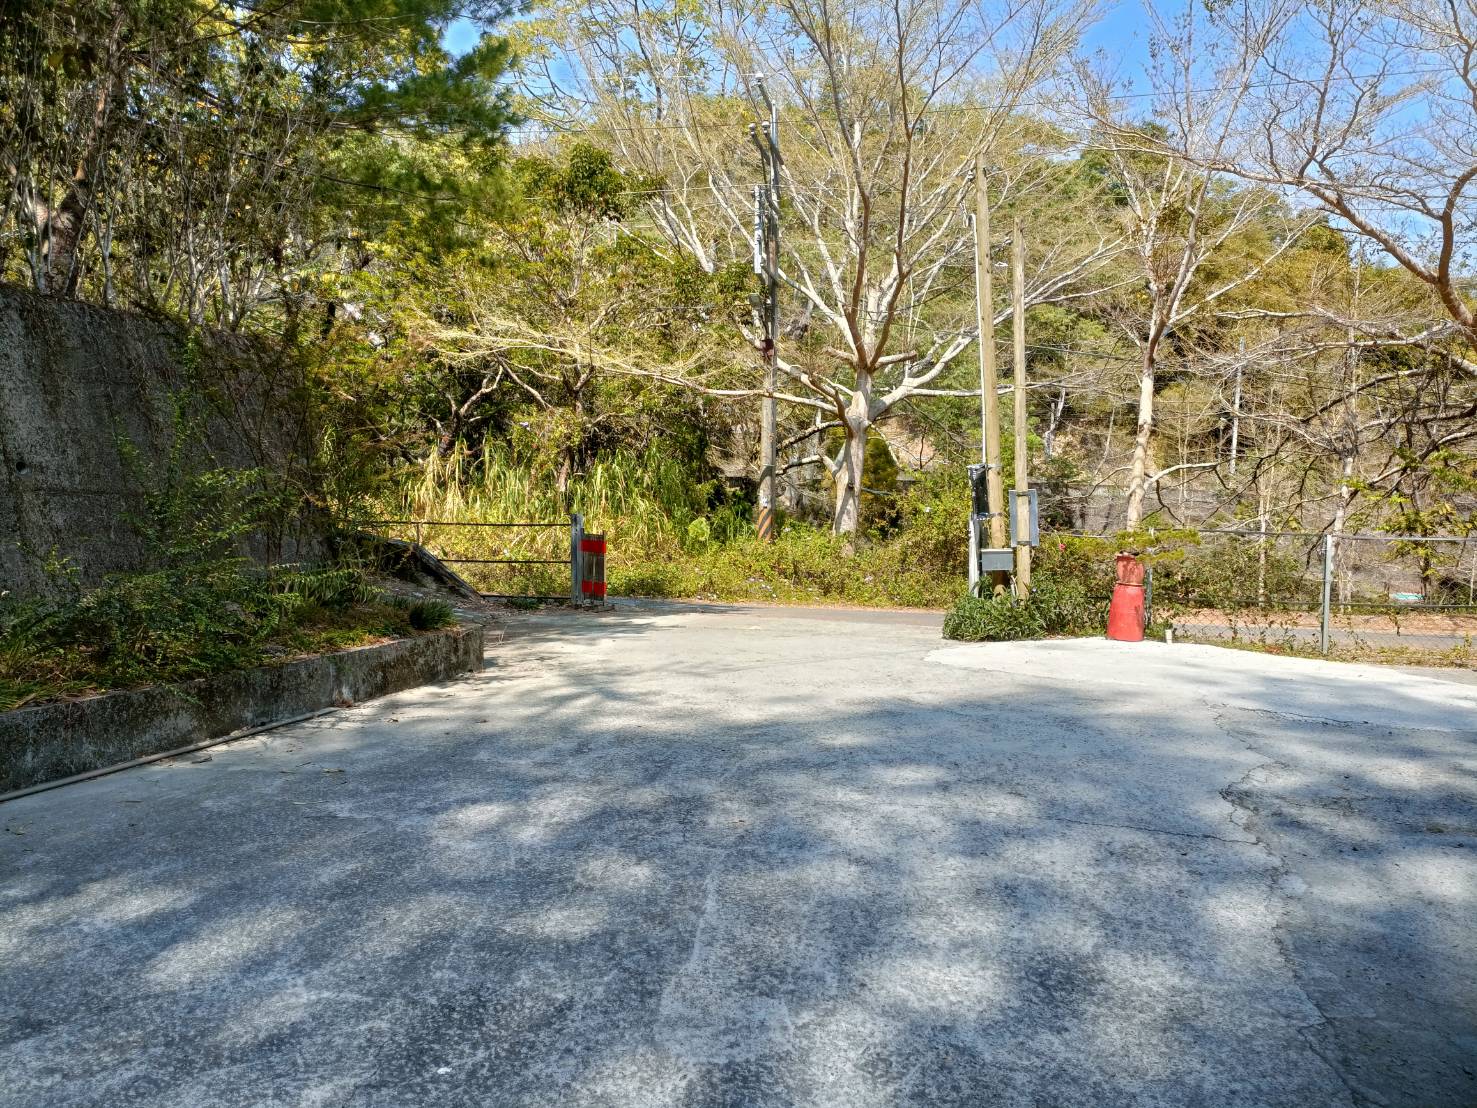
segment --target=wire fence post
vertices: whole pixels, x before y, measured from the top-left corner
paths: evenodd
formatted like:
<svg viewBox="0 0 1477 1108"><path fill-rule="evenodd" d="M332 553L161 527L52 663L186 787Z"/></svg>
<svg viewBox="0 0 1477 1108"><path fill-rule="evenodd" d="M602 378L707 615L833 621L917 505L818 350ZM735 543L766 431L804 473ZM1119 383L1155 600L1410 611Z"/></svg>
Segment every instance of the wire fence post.
<svg viewBox="0 0 1477 1108"><path fill-rule="evenodd" d="M576 606L582 603L582 560L581 541L583 537L583 522L581 514L572 514L570 526L570 561L571 583L571 602Z"/></svg>
<svg viewBox="0 0 1477 1108"><path fill-rule="evenodd" d="M1323 551L1323 570L1320 615L1320 653L1325 656L1329 653L1330 639L1329 629L1330 624L1331 591L1335 553L1335 538L1331 533L1324 536Z"/></svg>

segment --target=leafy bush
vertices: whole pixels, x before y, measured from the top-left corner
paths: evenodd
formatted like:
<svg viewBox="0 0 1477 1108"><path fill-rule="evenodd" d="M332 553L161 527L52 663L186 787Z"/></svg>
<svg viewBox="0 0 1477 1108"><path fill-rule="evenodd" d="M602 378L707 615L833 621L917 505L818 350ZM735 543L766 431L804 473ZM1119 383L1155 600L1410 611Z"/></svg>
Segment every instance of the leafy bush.
<svg viewBox="0 0 1477 1108"><path fill-rule="evenodd" d="M89 691L191 679L292 655L343 647L446 625L453 619L450 606L438 601L417 601L401 609L385 603L358 565L346 563L260 567L236 553L242 541L282 508L280 498L264 495L252 471L211 471L188 475L173 456L146 495L144 517L134 522L150 541L154 565L145 571L108 576L97 588L85 591L64 564L53 563L58 597L41 599L0 598L0 711L34 700Z"/></svg>
<svg viewBox="0 0 1477 1108"><path fill-rule="evenodd" d="M1083 636L1103 633L1106 627L1106 602L1092 595L1080 583L1048 577L1033 578L1030 596L1021 603L1012 597L984 598L966 595L958 600L945 619L943 633L945 638L963 641L1010 641L1045 637L1050 635Z"/></svg>
<svg viewBox="0 0 1477 1108"><path fill-rule="evenodd" d="M438 599L427 599L403 597L395 597L390 600L390 604L403 612L410 628L419 631L433 630L453 625L456 621L454 610L448 602Z"/></svg>
<svg viewBox="0 0 1477 1108"><path fill-rule="evenodd" d="M276 567L271 571L274 587L281 607L285 610L295 605L314 605L329 609L341 609L374 601L379 598L379 591L369 582L360 566L353 563L340 562L321 565L293 565Z"/></svg>
<svg viewBox="0 0 1477 1108"><path fill-rule="evenodd" d="M1070 586L1095 599L1107 600L1111 595L1115 580L1115 556L1119 547L1112 541L1101 537L1045 535L1033 555L1033 584L1039 587L1052 584Z"/></svg>
<svg viewBox="0 0 1477 1108"><path fill-rule="evenodd" d="M899 527L891 542L898 546L899 558L918 569L962 579L967 574L967 551L964 539L968 532L969 506L969 489L967 477L962 471L952 467L922 474L898 502Z"/></svg>
<svg viewBox="0 0 1477 1108"><path fill-rule="evenodd" d="M1104 539L1088 537L1047 536L1035 552L1030 596L1022 603L1009 596L1001 599L963 596L945 618L944 637L964 641L1010 641L1055 635L1078 636L1102 634L1106 629L1107 608L1114 581L1113 544Z"/></svg>
<svg viewBox="0 0 1477 1108"><path fill-rule="evenodd" d="M983 598L966 594L958 600L945 619L943 631L944 638L962 641L1009 641L1044 637L1047 632L1038 607L1030 602L1018 603L1011 597Z"/></svg>
<svg viewBox="0 0 1477 1108"><path fill-rule="evenodd" d="M396 637L447 625L453 618L450 606L438 601L418 601L400 608L384 603L356 566L281 566L268 571L234 559L198 565L111 576L95 589L54 600L0 601L0 711L35 698L188 679L261 664L278 657L344 647L377 638Z"/></svg>
<svg viewBox="0 0 1477 1108"><path fill-rule="evenodd" d="M1156 601L1189 608L1213 608L1230 611L1267 605L1278 606L1317 604L1320 582L1313 581L1303 560L1293 551L1277 545L1276 540L1264 542L1228 537L1222 541L1184 547L1176 555L1164 556L1154 561Z"/></svg>

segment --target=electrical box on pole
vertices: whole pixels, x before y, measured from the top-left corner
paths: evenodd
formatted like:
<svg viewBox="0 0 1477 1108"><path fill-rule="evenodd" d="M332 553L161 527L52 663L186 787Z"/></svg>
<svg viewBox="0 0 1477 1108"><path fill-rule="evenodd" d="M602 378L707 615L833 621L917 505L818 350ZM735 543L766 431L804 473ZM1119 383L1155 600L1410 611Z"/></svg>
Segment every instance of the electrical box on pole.
<svg viewBox="0 0 1477 1108"><path fill-rule="evenodd" d="M1037 547L1040 543L1039 530L1039 518L1037 489L1011 490L1009 516L1010 540L1012 547L1018 550Z"/></svg>
<svg viewBox="0 0 1477 1108"><path fill-rule="evenodd" d="M968 466L971 492L969 526L969 569L971 594L975 593L981 578L1012 572L1014 565L1015 554L1011 546L993 544L990 510L990 466L981 463Z"/></svg>

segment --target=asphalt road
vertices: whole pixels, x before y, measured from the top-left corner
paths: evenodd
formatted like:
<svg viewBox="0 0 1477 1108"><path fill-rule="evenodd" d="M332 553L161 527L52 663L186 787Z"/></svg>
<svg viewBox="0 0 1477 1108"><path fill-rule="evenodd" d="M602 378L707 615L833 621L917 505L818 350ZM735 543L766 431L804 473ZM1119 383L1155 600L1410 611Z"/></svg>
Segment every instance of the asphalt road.
<svg viewBox="0 0 1477 1108"><path fill-rule="evenodd" d="M0 1105L709 1106L1465 1106L1477 1105L1477 688L1412 674L1196 646L1086 642L943 645L933 616L649 606L600 615L516 615L481 676L372 703L186 758L0 805Z"/></svg>

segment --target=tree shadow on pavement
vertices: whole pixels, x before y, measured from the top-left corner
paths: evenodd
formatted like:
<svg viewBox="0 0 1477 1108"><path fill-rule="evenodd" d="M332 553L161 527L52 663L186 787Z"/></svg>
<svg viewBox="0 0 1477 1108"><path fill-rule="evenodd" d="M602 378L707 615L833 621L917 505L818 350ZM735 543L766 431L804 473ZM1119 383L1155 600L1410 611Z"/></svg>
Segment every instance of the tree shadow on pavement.
<svg viewBox="0 0 1477 1108"><path fill-rule="evenodd" d="M780 625L757 646L713 644L648 612L576 626L533 618L510 630L507 664L461 684L401 695L222 752L212 763L126 773L1 809L0 884L0 1104L685 1105L1173 1105L1470 1104L1474 1016L1469 916L1474 887L1473 734L1291 721L1241 709L1166 717L1094 690L928 665L921 644L884 637L806 668L773 644L805 632Z"/></svg>

